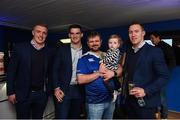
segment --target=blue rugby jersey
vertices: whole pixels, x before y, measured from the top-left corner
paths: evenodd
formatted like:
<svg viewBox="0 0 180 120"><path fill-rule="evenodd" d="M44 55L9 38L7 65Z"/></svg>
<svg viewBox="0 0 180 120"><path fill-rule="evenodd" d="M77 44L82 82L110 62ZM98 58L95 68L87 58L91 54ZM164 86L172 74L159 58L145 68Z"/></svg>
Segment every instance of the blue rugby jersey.
<svg viewBox="0 0 180 120"><path fill-rule="evenodd" d="M112 101L110 100L112 99L109 92L105 86L104 87L103 79L104 78L100 77L95 80L87 84L85 84L86 96L86 102L88 103L92 103L94 104L99 103ZM99 56L98 56L91 52L87 52L86 54L82 56L83 57L79 59L77 67L77 74L90 74L95 72L99 70L99 64L100 66L99 62L100 60ZM113 81L111 80L109 80L109 83L112 85L110 86L114 86Z"/></svg>

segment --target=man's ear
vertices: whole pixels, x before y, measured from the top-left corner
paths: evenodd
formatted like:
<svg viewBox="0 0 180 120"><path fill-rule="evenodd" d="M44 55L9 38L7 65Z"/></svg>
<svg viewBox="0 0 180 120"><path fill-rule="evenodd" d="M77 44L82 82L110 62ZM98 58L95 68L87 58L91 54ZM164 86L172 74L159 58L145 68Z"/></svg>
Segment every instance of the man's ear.
<svg viewBox="0 0 180 120"><path fill-rule="evenodd" d="M143 36L145 36L146 32L144 30L143 32Z"/></svg>
<svg viewBox="0 0 180 120"><path fill-rule="evenodd" d="M100 39L100 47L102 44L102 39Z"/></svg>
<svg viewBox="0 0 180 120"><path fill-rule="evenodd" d="M83 33L81 33L81 37L83 37Z"/></svg>
<svg viewBox="0 0 180 120"><path fill-rule="evenodd" d="M32 35L34 36L34 31L32 31Z"/></svg>
<svg viewBox="0 0 180 120"><path fill-rule="evenodd" d="M68 37L70 38L70 33L68 33Z"/></svg>

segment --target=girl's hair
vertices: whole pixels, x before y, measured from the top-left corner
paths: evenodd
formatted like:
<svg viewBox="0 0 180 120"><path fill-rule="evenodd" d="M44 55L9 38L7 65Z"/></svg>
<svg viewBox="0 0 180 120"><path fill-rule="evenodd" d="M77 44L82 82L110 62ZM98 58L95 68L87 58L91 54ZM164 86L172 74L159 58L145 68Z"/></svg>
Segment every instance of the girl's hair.
<svg viewBox="0 0 180 120"><path fill-rule="evenodd" d="M117 38L120 45L120 47L121 47L123 43L122 39L119 35L115 34L114 34L110 36L109 39L109 40L113 38Z"/></svg>

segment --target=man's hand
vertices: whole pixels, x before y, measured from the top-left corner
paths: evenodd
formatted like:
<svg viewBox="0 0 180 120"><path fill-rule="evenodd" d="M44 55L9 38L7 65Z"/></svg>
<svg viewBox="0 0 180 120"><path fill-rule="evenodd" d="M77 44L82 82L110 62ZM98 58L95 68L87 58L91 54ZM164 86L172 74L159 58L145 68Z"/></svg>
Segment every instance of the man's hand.
<svg viewBox="0 0 180 120"><path fill-rule="evenodd" d="M120 65L118 65L118 69L114 72L115 71L107 70L109 69L105 68L106 69L105 72L102 73L103 77L104 77L104 81L106 81L112 78L113 77L115 77L115 72L117 73L116 77L118 77L122 75L122 66ZM104 66L105 66L105 65L104 64ZM100 65L100 67L101 67L101 66Z"/></svg>
<svg viewBox="0 0 180 120"><path fill-rule="evenodd" d="M138 87L134 87L131 91L130 89L130 95L134 95L136 98L140 97L144 97L146 94L143 88Z"/></svg>
<svg viewBox="0 0 180 120"><path fill-rule="evenodd" d="M114 78L114 72L110 70L107 69L105 65L106 64L101 63L99 67L99 71L102 75L104 77L104 81L106 81L112 78L113 76Z"/></svg>
<svg viewBox="0 0 180 120"><path fill-rule="evenodd" d="M57 87L54 91L54 94L56 98L58 101L58 102L62 102L63 100L64 95L63 91L58 88Z"/></svg>
<svg viewBox="0 0 180 120"><path fill-rule="evenodd" d="M16 95L14 94L8 96L8 101L13 104L17 103L16 102Z"/></svg>
<svg viewBox="0 0 180 120"><path fill-rule="evenodd" d="M108 70L105 65L104 63L101 63L99 67L99 71L100 73L104 73Z"/></svg>
<svg viewBox="0 0 180 120"><path fill-rule="evenodd" d="M103 74L102 72L104 79L104 81L106 81L112 78L113 76L114 78L114 71L108 70L106 70Z"/></svg>

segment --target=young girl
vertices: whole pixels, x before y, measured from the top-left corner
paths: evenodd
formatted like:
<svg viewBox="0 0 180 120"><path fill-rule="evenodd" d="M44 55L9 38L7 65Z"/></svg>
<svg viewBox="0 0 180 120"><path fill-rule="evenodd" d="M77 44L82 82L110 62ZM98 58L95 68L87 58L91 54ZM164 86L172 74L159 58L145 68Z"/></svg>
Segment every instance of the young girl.
<svg viewBox="0 0 180 120"><path fill-rule="evenodd" d="M100 72L102 72L102 73L108 69L109 70L115 71L114 72L114 76L116 76L115 72L118 68L118 66L120 63L120 61L122 54L119 49L122 44L122 40L118 35L114 34L110 36L108 43L109 48L105 54L102 58L102 60L100 62ZM108 81L104 81L104 84L106 88L107 88L111 95L112 95L113 99L112 101L115 102L118 94L119 93L115 90L113 89L117 89L119 86L120 85L115 86L111 85Z"/></svg>
<svg viewBox="0 0 180 120"><path fill-rule="evenodd" d="M121 56L122 54L119 49L122 43L122 40L118 35L114 34L110 36L108 43L109 48L105 54L100 62L101 64L102 62L105 66L107 70L108 69L114 71L118 69L118 64L119 66Z"/></svg>

